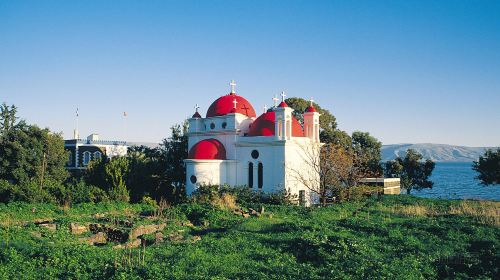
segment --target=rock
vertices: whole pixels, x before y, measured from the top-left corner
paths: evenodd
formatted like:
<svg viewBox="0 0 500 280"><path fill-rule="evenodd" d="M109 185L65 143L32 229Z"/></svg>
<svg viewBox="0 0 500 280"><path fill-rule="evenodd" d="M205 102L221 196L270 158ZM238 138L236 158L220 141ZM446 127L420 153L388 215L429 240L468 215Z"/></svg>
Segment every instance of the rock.
<svg viewBox="0 0 500 280"><path fill-rule="evenodd" d="M194 226L191 221L183 221L182 223L181 221L181 226L193 227Z"/></svg>
<svg viewBox="0 0 500 280"><path fill-rule="evenodd" d="M164 237L163 233L159 232L158 232L156 233L155 234L155 244L159 244L159 243L163 242Z"/></svg>
<svg viewBox="0 0 500 280"><path fill-rule="evenodd" d="M52 222L55 220L52 218L41 218L33 220L33 223L37 225L43 224L47 224Z"/></svg>
<svg viewBox="0 0 500 280"><path fill-rule="evenodd" d="M193 236L191 240L193 243L200 241L201 241L202 237L201 239L201 236L195 235L197 236Z"/></svg>
<svg viewBox="0 0 500 280"><path fill-rule="evenodd" d="M178 241L180 241L184 239L184 236L183 236L176 232L177 233L172 233L168 235L169 240L173 242Z"/></svg>
<svg viewBox="0 0 500 280"><path fill-rule="evenodd" d="M42 236L43 235L39 232L31 232L31 235L35 238L41 238Z"/></svg>
<svg viewBox="0 0 500 280"><path fill-rule="evenodd" d="M242 213L242 215L245 219L246 218L250 217L250 214L246 213Z"/></svg>
<svg viewBox="0 0 500 280"><path fill-rule="evenodd" d="M96 219L100 219L105 217L105 214L103 213L97 213L91 216Z"/></svg>
<svg viewBox="0 0 500 280"><path fill-rule="evenodd" d="M141 239L136 239L134 240L133 240L127 243L125 246L126 249L131 248L138 248L142 243Z"/></svg>
<svg viewBox="0 0 500 280"><path fill-rule="evenodd" d="M43 223L45 224L40 224L37 226L45 228L52 231L56 231L57 229L57 225L55 224L49 224Z"/></svg>
<svg viewBox="0 0 500 280"><path fill-rule="evenodd" d="M90 245L99 245L106 244L107 242L106 234L103 232L98 232L99 233L92 235L91 237L85 238L80 239Z"/></svg>
<svg viewBox="0 0 500 280"><path fill-rule="evenodd" d="M117 242L121 243L126 242L129 238L129 233L121 229L108 227L106 231L108 241Z"/></svg>
<svg viewBox="0 0 500 280"><path fill-rule="evenodd" d="M252 215L256 215L257 213L257 211L251 208L249 208L249 214Z"/></svg>
<svg viewBox="0 0 500 280"><path fill-rule="evenodd" d="M273 218L273 214L271 213L268 215L269 219L272 219Z"/></svg>
<svg viewBox="0 0 500 280"><path fill-rule="evenodd" d="M261 206L259 213L262 215L264 214L265 210L264 206Z"/></svg>
<svg viewBox="0 0 500 280"><path fill-rule="evenodd" d="M88 231L87 227L82 225L80 225L77 223L70 223L70 229L71 233L75 235L79 235L83 233Z"/></svg>
<svg viewBox="0 0 500 280"><path fill-rule="evenodd" d="M103 224L99 224L95 223L89 225L89 228L92 233L97 233L102 232L106 233L108 240L109 241L122 243L127 241L129 239L129 235L128 232L122 230L117 228L109 227Z"/></svg>
<svg viewBox="0 0 500 280"><path fill-rule="evenodd" d="M147 234L153 233L158 231L162 231L165 228L166 224L161 224L157 225L154 224L150 225L143 225L136 228L131 231L129 237L130 239L134 239L140 236Z"/></svg>

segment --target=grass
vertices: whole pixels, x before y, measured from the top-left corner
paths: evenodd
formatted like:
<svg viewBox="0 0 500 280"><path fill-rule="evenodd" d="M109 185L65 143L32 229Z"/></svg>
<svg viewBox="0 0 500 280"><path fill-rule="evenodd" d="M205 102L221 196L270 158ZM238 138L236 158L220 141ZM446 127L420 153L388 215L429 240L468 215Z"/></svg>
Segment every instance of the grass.
<svg viewBox="0 0 500 280"><path fill-rule="evenodd" d="M498 216L500 203L483 201L461 201L424 199L407 196L387 196L380 199L346 203L323 208L304 208L292 206L265 206L265 214L260 217L244 218L231 212L235 207L234 201L226 198L219 202L219 207L194 204L187 204L165 209L167 214L147 218L144 214L155 212L150 206L143 204L83 204L65 209L45 204L35 205L19 203L0 205L0 279L262 279L433 279L437 278L464 279L498 279L500 236ZM178 231L185 238L180 241L169 241L129 250L112 249L113 243L98 247L83 244L67 229L71 222L87 223L96 222L95 213L104 214L113 218L133 220L135 224L166 223L164 237ZM51 217L59 227L55 232L33 225L32 220ZM193 236L201 236L201 241L192 242ZM194 226L186 223L189 218Z"/></svg>

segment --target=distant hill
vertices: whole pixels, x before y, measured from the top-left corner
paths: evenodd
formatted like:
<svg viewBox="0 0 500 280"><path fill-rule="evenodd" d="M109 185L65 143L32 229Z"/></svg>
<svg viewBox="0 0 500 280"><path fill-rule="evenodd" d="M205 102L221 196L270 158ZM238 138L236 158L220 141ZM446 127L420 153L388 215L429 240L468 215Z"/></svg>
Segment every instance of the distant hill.
<svg viewBox="0 0 500 280"><path fill-rule="evenodd" d="M413 149L422 154L425 159L430 159L437 162L471 162L478 159L488 147L474 147L456 146L444 144L435 144L425 143L421 144L400 144L382 145L382 161L392 160L398 156L404 157L407 149Z"/></svg>

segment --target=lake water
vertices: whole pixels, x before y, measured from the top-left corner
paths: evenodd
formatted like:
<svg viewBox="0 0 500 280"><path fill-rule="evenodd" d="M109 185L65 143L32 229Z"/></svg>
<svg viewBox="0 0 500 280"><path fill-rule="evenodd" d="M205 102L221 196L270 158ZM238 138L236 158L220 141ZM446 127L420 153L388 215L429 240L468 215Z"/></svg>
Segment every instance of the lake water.
<svg viewBox="0 0 500 280"><path fill-rule="evenodd" d="M477 174L472 168L472 163L437 163L430 179L435 183L432 189L426 189L419 191L412 190L411 194L419 197L436 198L463 199L483 199L500 201L500 185L493 185L485 186L480 184L476 178Z"/></svg>

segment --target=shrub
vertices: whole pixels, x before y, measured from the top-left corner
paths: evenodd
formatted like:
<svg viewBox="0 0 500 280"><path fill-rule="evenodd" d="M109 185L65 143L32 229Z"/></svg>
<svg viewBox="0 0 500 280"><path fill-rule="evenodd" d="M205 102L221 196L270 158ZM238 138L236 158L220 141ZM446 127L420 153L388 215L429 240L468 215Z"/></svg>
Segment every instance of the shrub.
<svg viewBox="0 0 500 280"><path fill-rule="evenodd" d="M105 191L95 186L87 184L82 180L75 183L68 185L68 195L71 203L76 203L95 202L93 203L101 202L105 202L110 201Z"/></svg>
<svg viewBox="0 0 500 280"><path fill-rule="evenodd" d="M383 187L379 186L373 186L359 185L348 188L342 187L333 187L333 196L337 198L335 199L340 202L345 201L359 201L373 196L378 195L383 193Z"/></svg>

